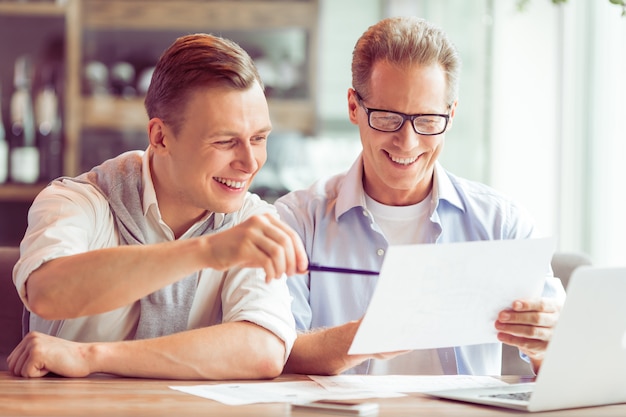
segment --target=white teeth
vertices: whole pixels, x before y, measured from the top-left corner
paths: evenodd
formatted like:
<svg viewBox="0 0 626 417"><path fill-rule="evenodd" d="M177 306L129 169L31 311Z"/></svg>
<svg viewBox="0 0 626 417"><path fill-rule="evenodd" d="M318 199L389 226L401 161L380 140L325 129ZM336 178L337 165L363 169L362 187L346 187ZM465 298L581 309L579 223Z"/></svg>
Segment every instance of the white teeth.
<svg viewBox="0 0 626 417"><path fill-rule="evenodd" d="M244 188L246 182L239 181L235 181L228 179L220 178L216 178L217 181L228 186L228 187L238 189Z"/></svg>
<svg viewBox="0 0 626 417"><path fill-rule="evenodd" d="M417 158L418 157L408 158L398 158L391 155L390 156L391 160L396 163L404 165L408 165L414 162Z"/></svg>

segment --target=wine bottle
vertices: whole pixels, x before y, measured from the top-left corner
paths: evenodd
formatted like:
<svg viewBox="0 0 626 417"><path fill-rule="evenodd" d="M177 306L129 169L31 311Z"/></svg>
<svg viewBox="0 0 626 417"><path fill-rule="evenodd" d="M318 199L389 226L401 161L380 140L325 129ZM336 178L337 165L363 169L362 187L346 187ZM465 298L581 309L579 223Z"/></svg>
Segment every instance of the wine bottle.
<svg viewBox="0 0 626 417"><path fill-rule="evenodd" d="M8 177L9 147L6 137L6 130L3 122L2 101L2 91L0 85L0 185L6 182Z"/></svg>
<svg viewBox="0 0 626 417"><path fill-rule="evenodd" d="M62 124L59 106L59 97L57 93L56 80L55 74L52 67L45 67L42 72L42 85L35 98L35 118L37 130L37 143L39 147L40 155L40 179L44 181L49 181L61 176L63 171L62 162Z"/></svg>
<svg viewBox="0 0 626 417"><path fill-rule="evenodd" d="M15 89L11 98L11 130L12 140L10 154L10 174L11 180L17 183L35 183L39 178L39 151L36 145L35 123L31 93L31 64L29 55L19 56L15 63L14 82Z"/></svg>

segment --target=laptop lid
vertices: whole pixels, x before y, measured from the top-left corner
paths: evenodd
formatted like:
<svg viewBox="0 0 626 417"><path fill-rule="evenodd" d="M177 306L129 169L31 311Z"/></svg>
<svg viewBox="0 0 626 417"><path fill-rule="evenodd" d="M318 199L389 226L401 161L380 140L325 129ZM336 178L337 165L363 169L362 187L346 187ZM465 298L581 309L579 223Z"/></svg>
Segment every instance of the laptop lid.
<svg viewBox="0 0 626 417"><path fill-rule="evenodd" d="M439 397L530 411L541 411L602 405L626 402L626 304L623 299L626 292L626 268L613 268L585 266L575 270L569 282L565 303L535 383L522 388L532 388L533 392L528 402L494 397L501 390L510 393L517 390L517 384L503 387L489 388L487 393L484 389L463 389L428 393Z"/></svg>

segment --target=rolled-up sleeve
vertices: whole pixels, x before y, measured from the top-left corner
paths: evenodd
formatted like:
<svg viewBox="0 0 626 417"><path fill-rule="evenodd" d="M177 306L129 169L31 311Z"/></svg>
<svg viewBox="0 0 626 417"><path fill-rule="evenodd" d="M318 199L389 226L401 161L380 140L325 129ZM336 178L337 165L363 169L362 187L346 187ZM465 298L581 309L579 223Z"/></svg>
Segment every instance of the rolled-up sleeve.
<svg viewBox="0 0 626 417"><path fill-rule="evenodd" d="M20 258L13 269L13 281L24 304L28 307L28 295L26 291L26 282L31 273L48 261L61 257L89 251L95 245L100 247L113 246L116 238L113 221L106 200L90 186L72 183L62 183L54 182L43 190L35 199L28 212L28 227L20 246Z"/></svg>
<svg viewBox="0 0 626 417"><path fill-rule="evenodd" d="M296 337L295 324L291 309L291 298L286 283L286 277L272 280L270 283L266 283L264 273L256 269L242 269L237 272L230 272L226 279L222 290L223 322L248 321L269 330L285 343L285 362L291 350Z"/></svg>
<svg viewBox="0 0 626 417"><path fill-rule="evenodd" d="M251 322L269 330L285 343L285 353L284 362L288 358L296 338L295 322L291 310L292 297L287 286L287 276L273 280L266 284L264 271L259 268L237 268L229 270L226 274L221 292L223 322L244 321ZM256 195L251 195L246 200L239 214L239 218L235 223L240 223L251 216L266 213L278 216L274 207L262 201Z"/></svg>

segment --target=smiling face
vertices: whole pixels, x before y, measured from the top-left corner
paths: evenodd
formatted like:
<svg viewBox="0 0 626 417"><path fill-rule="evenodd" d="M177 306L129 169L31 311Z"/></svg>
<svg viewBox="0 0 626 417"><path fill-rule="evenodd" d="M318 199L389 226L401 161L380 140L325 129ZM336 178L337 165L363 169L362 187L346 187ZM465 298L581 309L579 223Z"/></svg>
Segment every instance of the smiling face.
<svg viewBox="0 0 626 417"><path fill-rule="evenodd" d="M348 96L350 120L359 127L360 135L363 149L364 189L369 196L382 204L401 206L415 204L423 200L431 190L434 166L443 148L445 133L433 136L418 135L408 120L398 132L380 132L369 127L366 111L359 104L354 90L350 90ZM449 108L446 98L447 89L445 73L439 65L413 65L405 67L391 65L386 61L378 61L373 65L369 86L369 95L362 97L364 106L410 114L429 113L450 115L449 128L455 111L456 102Z"/></svg>
<svg viewBox="0 0 626 417"><path fill-rule="evenodd" d="M168 219L181 218L194 219L201 216L207 211L225 213L237 211L242 205L246 193L253 179L266 160L266 141L271 129L268 106L262 88L256 82L251 88L244 90L221 87L211 87L199 88L190 93L184 111L180 131L174 132L173 128L157 118L150 120L149 127L152 155L151 170L162 215L169 225Z"/></svg>

